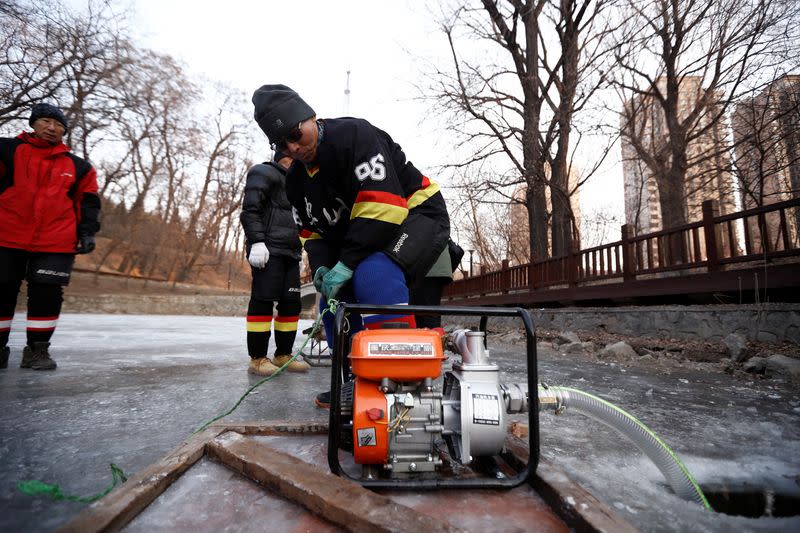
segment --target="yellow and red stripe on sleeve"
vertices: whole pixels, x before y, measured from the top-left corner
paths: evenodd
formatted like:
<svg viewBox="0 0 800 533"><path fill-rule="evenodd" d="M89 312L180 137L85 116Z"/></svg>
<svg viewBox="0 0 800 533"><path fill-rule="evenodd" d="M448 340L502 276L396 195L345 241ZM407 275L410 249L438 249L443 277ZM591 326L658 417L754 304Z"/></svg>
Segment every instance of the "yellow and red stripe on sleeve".
<svg viewBox="0 0 800 533"><path fill-rule="evenodd" d="M275 319L274 326L275 331L286 332L292 332L297 330L298 324L299 316L282 316L278 315Z"/></svg>
<svg viewBox="0 0 800 533"><path fill-rule="evenodd" d="M313 240L322 238L320 234L311 231L306 229L302 229L299 234L301 245L304 245L307 240Z"/></svg>
<svg viewBox="0 0 800 533"><path fill-rule="evenodd" d="M270 332L270 324L272 321L273 316L253 315L247 315L247 332Z"/></svg>
<svg viewBox="0 0 800 533"><path fill-rule="evenodd" d="M440 191L439 185L425 176L423 176L420 189L419 189L406 198L408 209L412 209L421 204L432 196Z"/></svg>
<svg viewBox="0 0 800 533"><path fill-rule="evenodd" d="M386 192L378 191L360 191L356 197L350 216L351 220L359 217L362 218L372 219L399 225L404 221L408 213L408 205L405 199L398 195Z"/></svg>

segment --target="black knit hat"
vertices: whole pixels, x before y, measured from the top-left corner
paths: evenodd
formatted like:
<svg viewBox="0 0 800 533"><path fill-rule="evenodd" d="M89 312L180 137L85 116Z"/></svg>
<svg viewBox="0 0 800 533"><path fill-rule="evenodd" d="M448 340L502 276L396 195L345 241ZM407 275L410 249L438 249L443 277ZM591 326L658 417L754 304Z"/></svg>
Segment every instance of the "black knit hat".
<svg viewBox="0 0 800 533"><path fill-rule="evenodd" d="M35 121L41 118L51 118L56 120L62 124L67 131L68 127L68 124L65 116L59 108L53 105L46 103L37 103L32 108L29 120L29 125L32 127Z"/></svg>
<svg viewBox="0 0 800 533"><path fill-rule="evenodd" d="M260 127L268 137L271 143L276 144L280 141L294 128L302 121L315 115L314 111L294 90L284 85L278 84L276 85L264 85L255 91L252 98L254 106L254 118Z"/></svg>

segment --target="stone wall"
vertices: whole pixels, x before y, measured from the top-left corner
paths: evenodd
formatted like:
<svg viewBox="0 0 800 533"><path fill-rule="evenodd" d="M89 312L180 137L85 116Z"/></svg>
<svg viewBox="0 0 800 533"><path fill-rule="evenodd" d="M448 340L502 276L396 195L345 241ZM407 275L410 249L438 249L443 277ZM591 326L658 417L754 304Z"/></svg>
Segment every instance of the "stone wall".
<svg viewBox="0 0 800 533"><path fill-rule="evenodd" d="M730 333L738 333L747 339L768 342L792 342L800 345L800 304L773 303L758 305L678 306L596 308L538 309L529 311L537 328L578 331L583 330L604 329L609 332L627 335L645 335L666 338L689 339L701 339L711 341L720 341Z"/></svg>
<svg viewBox="0 0 800 533"><path fill-rule="evenodd" d="M121 314L154 314L177 315L227 316L246 316L249 299L248 295L161 294L153 295L120 294L72 295L67 292L64 297L63 313L98 313ZM311 305L301 311L301 318L313 319L315 314ZM24 298L20 297L18 303L24 306Z"/></svg>
<svg viewBox="0 0 800 533"><path fill-rule="evenodd" d="M82 295L71 295L66 292L62 312L69 313L149 314L194 315L219 316L246 316L249 297L245 295L211 295L169 294L147 295L125 294L101 294L92 296Z"/></svg>
<svg viewBox="0 0 800 533"><path fill-rule="evenodd" d="M768 342L792 342L800 345L800 304L771 303L759 305L677 306L532 309L530 313L536 327L564 331L571 330L575 331L601 329L624 335L645 335L654 337L719 341L730 333L738 333L747 339ZM106 294L89 296L66 293L63 313L174 314L220 316L245 316L249 297L244 295L156 295ZM301 318L313 319L315 314L313 305L305 305ZM491 324L508 321L517 323L519 319L506 319L492 318ZM24 305L24 298L20 297L19 303Z"/></svg>

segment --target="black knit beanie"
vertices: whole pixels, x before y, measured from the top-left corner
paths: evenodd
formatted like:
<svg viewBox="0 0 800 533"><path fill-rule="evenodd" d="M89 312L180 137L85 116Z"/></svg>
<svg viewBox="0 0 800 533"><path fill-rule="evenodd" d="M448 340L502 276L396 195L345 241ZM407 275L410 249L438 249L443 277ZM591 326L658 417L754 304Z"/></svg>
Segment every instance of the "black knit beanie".
<svg viewBox="0 0 800 533"><path fill-rule="evenodd" d="M264 85L255 91L252 98L254 106L254 117L259 126L268 137L271 143L276 144L281 140L302 121L315 115L314 110L292 89L284 85L278 84L274 85Z"/></svg>
<svg viewBox="0 0 800 533"><path fill-rule="evenodd" d="M51 118L56 120L62 124L67 131L68 127L68 124L65 116L59 108L53 105L46 103L37 103L32 108L31 115L29 119L29 125L32 127L35 121L41 118Z"/></svg>

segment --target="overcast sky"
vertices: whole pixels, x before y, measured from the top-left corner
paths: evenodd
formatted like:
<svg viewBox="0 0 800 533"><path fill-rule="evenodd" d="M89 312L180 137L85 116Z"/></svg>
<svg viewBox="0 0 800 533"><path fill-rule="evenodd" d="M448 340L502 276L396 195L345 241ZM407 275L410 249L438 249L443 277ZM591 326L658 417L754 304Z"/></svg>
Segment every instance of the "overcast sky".
<svg viewBox="0 0 800 533"><path fill-rule="evenodd" d="M321 117L354 116L365 118L388 132L404 149L408 157L415 165L435 179L434 168L448 162L452 156L452 141L442 123L431 116L427 105L415 100L419 95L413 84L421 82L424 61L450 61L445 36L437 29L437 2L418 0L302 0L278 1L224 0L131 0L134 12L132 29L140 38L139 44L170 55L182 61L190 73L222 81L245 92L246 100L241 103L251 113L252 105L249 99L255 89L264 83L284 83L297 90ZM610 165L608 170L586 185L581 194L582 212L587 215L593 205L610 204L620 212L622 204L622 182L620 166ZM344 96L348 69L350 73L349 106ZM86 0L69 0L76 5L84 4ZM614 154L612 163L620 158Z"/></svg>
<svg viewBox="0 0 800 533"><path fill-rule="evenodd" d="M447 43L435 31L435 24L426 14L424 2L351 0L345 1L294 0L281 2L237 0L215 1L196 1L134 0L134 30L142 36L142 44L180 59L189 67L190 72L225 82L244 91L248 100L243 104L253 111L249 98L255 89L264 83L284 83L297 90L321 117L334 117L346 114L366 118L392 135L405 149L409 158L424 166L442 163L430 146L437 129L426 117L426 107L412 100L418 95L411 85L418 79L417 56L430 56ZM344 94L350 69L350 95L348 108Z"/></svg>

